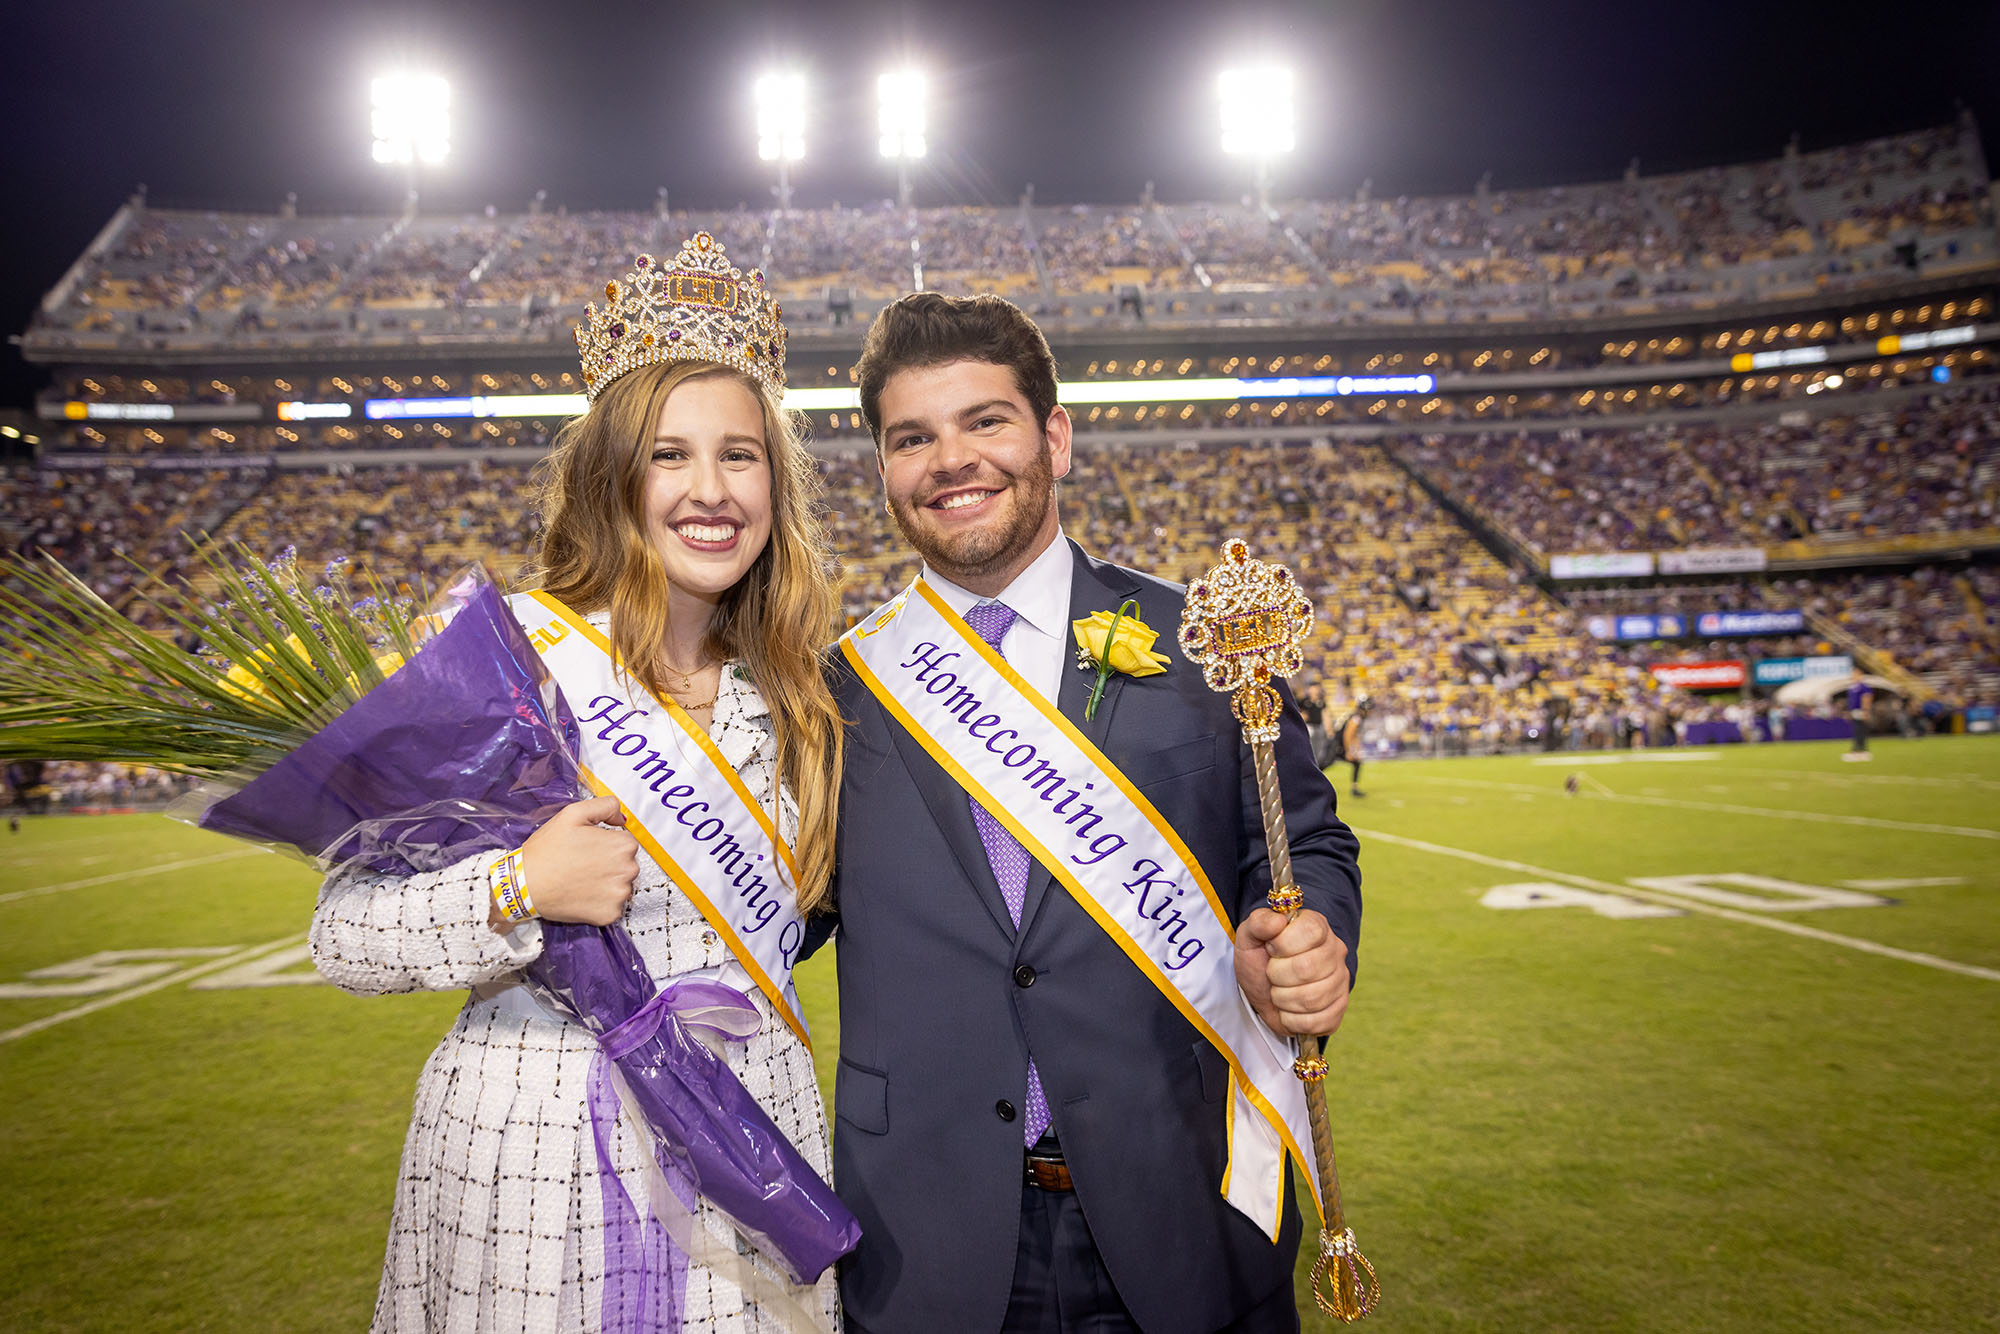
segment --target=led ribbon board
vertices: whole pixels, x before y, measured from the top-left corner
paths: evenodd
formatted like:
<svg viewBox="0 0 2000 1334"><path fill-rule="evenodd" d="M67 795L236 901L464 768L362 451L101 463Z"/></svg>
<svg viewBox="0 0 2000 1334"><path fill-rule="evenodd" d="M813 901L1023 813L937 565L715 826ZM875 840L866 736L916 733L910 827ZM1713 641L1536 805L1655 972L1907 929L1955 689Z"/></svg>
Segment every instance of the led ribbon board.
<svg viewBox="0 0 2000 1334"><path fill-rule="evenodd" d="M1429 394L1435 391L1436 377L1424 374L1403 376L1225 377L1161 380L1086 381L1062 385L1059 397L1064 404L1148 403ZM582 394L550 394L366 400L363 411L370 420L573 416L585 411L586 399ZM788 388L783 401L788 411L858 410L861 398L857 388L834 386Z"/></svg>

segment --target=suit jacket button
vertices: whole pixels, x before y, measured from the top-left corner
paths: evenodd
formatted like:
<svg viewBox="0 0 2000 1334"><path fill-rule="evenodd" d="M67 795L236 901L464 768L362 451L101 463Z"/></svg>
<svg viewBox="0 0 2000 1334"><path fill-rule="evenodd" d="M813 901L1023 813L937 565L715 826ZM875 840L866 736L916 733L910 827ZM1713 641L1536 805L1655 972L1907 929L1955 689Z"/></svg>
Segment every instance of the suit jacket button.
<svg viewBox="0 0 2000 1334"><path fill-rule="evenodd" d="M1018 987L1025 988L1033 985L1037 976L1035 970L1029 966L1024 964L1017 967L1013 973L1013 979Z"/></svg>
<svg viewBox="0 0 2000 1334"><path fill-rule="evenodd" d="M1010 1101L1003 1099L996 1102L995 1107L996 1114L1003 1122L1012 1122L1016 1116L1016 1109Z"/></svg>

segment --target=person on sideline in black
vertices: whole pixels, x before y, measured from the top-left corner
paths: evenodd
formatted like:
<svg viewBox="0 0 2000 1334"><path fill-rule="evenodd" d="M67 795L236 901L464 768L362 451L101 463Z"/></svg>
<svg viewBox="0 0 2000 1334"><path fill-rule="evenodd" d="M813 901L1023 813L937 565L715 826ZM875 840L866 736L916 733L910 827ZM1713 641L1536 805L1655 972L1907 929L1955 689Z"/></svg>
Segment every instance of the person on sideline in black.
<svg viewBox="0 0 2000 1334"><path fill-rule="evenodd" d="M1351 765L1350 794L1356 797L1366 796L1357 784L1363 761L1363 748L1361 735L1363 723L1372 708L1372 701L1366 696L1361 696L1336 730L1334 744L1337 752L1333 758L1334 762L1345 761Z"/></svg>
<svg viewBox="0 0 2000 1334"><path fill-rule="evenodd" d="M1330 762L1330 740L1326 727L1326 704L1323 685L1316 681L1307 687L1298 700L1299 709L1307 725L1309 739L1315 764L1324 769Z"/></svg>

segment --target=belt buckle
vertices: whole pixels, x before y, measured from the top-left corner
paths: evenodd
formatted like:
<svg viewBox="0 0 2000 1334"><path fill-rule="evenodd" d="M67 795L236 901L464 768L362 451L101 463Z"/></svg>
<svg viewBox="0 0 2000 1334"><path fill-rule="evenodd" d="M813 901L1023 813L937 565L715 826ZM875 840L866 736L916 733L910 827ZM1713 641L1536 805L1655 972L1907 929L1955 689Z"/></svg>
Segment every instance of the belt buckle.
<svg viewBox="0 0 2000 1334"><path fill-rule="evenodd" d="M1042 1190L1059 1193L1070 1193L1074 1191L1073 1180L1065 1161L1059 1157L1038 1156L1030 1152L1025 1155L1024 1174L1027 1183Z"/></svg>

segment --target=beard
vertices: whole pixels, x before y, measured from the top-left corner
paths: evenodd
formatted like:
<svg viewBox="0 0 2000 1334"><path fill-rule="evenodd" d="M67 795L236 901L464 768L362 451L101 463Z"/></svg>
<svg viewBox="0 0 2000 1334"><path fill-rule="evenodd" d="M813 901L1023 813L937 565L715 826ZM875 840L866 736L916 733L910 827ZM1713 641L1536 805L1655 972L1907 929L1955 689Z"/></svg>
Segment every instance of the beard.
<svg viewBox="0 0 2000 1334"><path fill-rule="evenodd" d="M980 527L946 533L934 526L925 507L890 500L889 512L896 529L932 570L959 585L1005 567L1031 548L1052 506L1055 486L1050 452L1045 439L1041 450L1002 494L1007 502L1006 508Z"/></svg>

